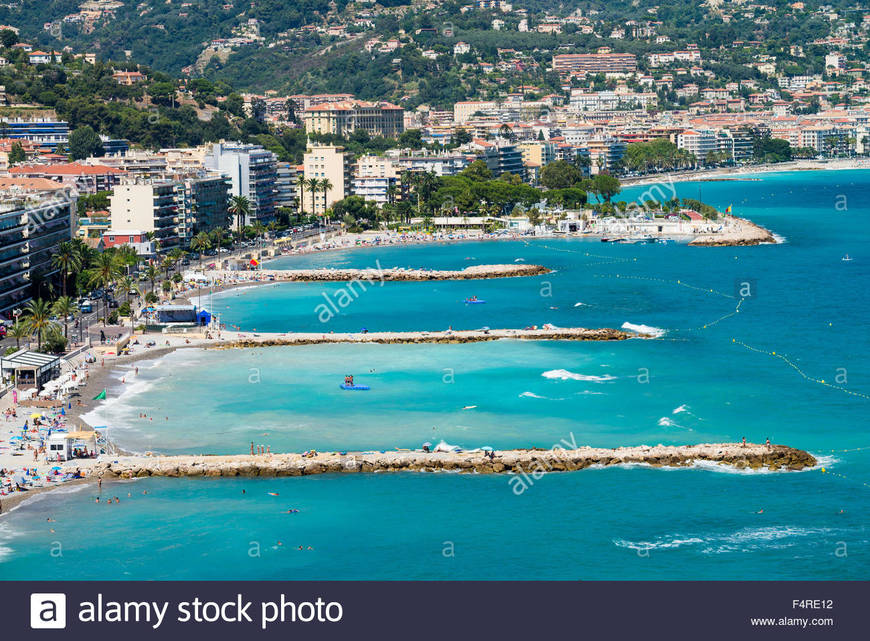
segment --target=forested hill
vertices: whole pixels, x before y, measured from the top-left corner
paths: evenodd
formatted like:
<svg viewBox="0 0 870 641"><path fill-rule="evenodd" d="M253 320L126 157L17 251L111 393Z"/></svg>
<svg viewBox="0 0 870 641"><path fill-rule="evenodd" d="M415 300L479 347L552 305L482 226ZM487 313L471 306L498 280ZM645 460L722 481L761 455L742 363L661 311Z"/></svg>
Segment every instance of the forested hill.
<svg viewBox="0 0 870 641"><path fill-rule="evenodd" d="M840 33L851 34L865 13L855 0L761 0L754 4L722 0L514 0L505 8L479 9L473 0L379 0L375 3L346 0L8 0L0 9L0 23L19 27L21 39L44 49L70 48L75 52L96 52L102 60L132 60L173 75L203 76L213 82L225 81L238 90L261 92L271 89L286 93L346 92L368 99L387 99L411 108L423 103L446 109L459 99L488 98L530 86L542 94L560 91L561 80L549 70L553 53L597 51L601 46L637 55L640 69L648 73L647 54L698 45L707 68L723 82L754 78L764 87L773 82L747 64L763 59L775 60L778 69L791 75L824 73L826 48L808 43ZM654 23L656 36L632 37L628 25ZM552 16L562 20L558 32L537 32ZM457 55L453 47L459 42L468 43L470 51ZM372 41L398 43L395 47L365 46ZM867 54L852 49L849 56L859 59ZM751 48L732 46L737 42L756 43Z"/></svg>
<svg viewBox="0 0 870 641"><path fill-rule="evenodd" d="M158 69L178 73L182 67L192 64L203 49L203 44L216 38L232 37L234 28L242 27L250 19L257 19L261 36L268 40L281 32L308 24L321 24L332 16L344 11L350 0L203 0L61 0L10 0L0 7L0 24L12 25L20 29L22 40L38 43L42 47L62 47L68 45L77 51L94 50L106 59L122 59L125 51L132 51L132 58ZM82 11L105 8L100 17L92 20L81 19ZM383 0L384 5L407 4L409 0Z"/></svg>

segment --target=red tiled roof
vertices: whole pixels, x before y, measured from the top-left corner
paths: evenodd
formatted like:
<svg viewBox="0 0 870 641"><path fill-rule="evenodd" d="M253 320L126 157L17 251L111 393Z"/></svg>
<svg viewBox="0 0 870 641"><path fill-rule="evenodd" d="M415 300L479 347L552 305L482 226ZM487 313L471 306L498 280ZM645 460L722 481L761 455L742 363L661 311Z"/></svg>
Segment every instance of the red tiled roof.
<svg viewBox="0 0 870 641"><path fill-rule="evenodd" d="M72 163L49 165L27 165L15 167L10 170L11 173L24 174L35 174L65 176L77 176L86 175L90 176L101 175L115 175L127 173L117 168L99 165L86 165L74 162Z"/></svg>

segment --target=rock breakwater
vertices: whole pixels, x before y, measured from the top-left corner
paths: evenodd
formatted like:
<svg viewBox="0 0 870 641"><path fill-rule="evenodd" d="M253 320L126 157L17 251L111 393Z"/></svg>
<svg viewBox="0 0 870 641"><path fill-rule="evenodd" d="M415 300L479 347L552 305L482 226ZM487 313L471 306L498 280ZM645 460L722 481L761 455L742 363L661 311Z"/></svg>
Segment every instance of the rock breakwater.
<svg viewBox="0 0 870 641"><path fill-rule="evenodd" d="M574 471L594 466L606 466L626 464L644 464L656 467L685 467L701 462L720 464L739 469L786 471L796 471L815 466L818 461L807 452L782 445L766 445L725 443L680 446L628 447L609 449L582 447L575 449L531 449L495 451L490 455L483 451L427 453L420 451L353 452L341 453L240 455L228 456L134 456L118 457L97 464L90 475L107 478L176 477L264 477L297 476L332 473L365 473L411 471L417 472L512 473L522 474L540 472Z"/></svg>
<svg viewBox="0 0 870 641"><path fill-rule="evenodd" d="M204 272L206 277L215 280L240 282L247 281L256 282L277 281L300 282L343 282L358 281L362 282L405 281L469 280L534 276L550 273L550 268L539 265L511 264L472 265L462 270L443 270L392 268L343 269L335 268L313 269L260 269L249 271L237 271L213 270Z"/></svg>

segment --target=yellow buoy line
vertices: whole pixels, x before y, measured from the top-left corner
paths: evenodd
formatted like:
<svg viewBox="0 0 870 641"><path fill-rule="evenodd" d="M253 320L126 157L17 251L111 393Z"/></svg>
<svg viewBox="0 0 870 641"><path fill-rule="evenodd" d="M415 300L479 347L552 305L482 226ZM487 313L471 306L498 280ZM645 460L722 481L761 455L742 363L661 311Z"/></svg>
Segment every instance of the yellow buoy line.
<svg viewBox="0 0 870 641"><path fill-rule="evenodd" d="M679 332L683 332L696 331L709 328L739 313L741 306L745 299L741 298L733 311L724 315L719 318L698 327L688 328L678 328L668 331Z"/></svg>
<svg viewBox="0 0 870 641"><path fill-rule="evenodd" d="M679 279L675 280L671 280L647 276L638 276L619 274L593 274L593 277L622 279L625 280L636 280L654 282L671 285L676 285L704 293L712 294L735 300L739 297L728 294L712 288L707 288L695 286L685 282Z"/></svg>
<svg viewBox="0 0 870 641"><path fill-rule="evenodd" d="M870 394L853 391L838 385L832 384L822 379L808 375L796 364L785 355L751 346L735 338L732 338L732 343L737 344L751 351L779 359L795 370L802 377L808 381L834 389L850 395L866 399L870 399Z"/></svg>
<svg viewBox="0 0 870 641"><path fill-rule="evenodd" d="M833 472L824 467L823 466L820 470L822 474L826 474L838 477L848 481L852 482L851 478L845 475L835 472ZM870 487L870 483L861 481L857 481L862 485L866 487Z"/></svg>

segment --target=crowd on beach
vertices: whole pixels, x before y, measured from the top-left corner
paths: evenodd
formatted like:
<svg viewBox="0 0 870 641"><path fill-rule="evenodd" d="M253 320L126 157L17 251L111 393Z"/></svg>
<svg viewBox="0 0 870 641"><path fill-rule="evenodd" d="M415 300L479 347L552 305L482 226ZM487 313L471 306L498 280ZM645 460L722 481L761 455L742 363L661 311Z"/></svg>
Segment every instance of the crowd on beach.
<svg viewBox="0 0 870 641"><path fill-rule="evenodd" d="M56 486L62 483L84 477L83 467L96 458L93 441L88 445L84 443L74 447L74 459L61 462L52 459L47 450L48 439L54 434L65 434L74 429L67 419L67 411L72 405L70 401L66 406L60 405L47 409L10 406L2 412L4 430L0 434L0 509L4 498L15 493Z"/></svg>

